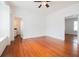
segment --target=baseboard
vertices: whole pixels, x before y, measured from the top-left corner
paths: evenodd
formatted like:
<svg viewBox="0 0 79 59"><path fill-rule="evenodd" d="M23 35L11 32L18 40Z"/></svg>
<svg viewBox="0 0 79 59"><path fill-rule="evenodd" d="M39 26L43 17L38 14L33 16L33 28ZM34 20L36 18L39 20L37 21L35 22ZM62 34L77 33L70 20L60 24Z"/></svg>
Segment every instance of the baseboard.
<svg viewBox="0 0 79 59"><path fill-rule="evenodd" d="M3 53L7 46L10 46L11 44L14 40L10 40L11 38L6 37L4 41L6 44L5 45L4 49L2 46L3 51L0 53L0 55L1 57ZM5 41L5 40L6 40L7 41ZM6 43L6 42L7 42L8 43Z"/></svg>
<svg viewBox="0 0 79 59"><path fill-rule="evenodd" d="M64 34L67 35L78 35L76 34Z"/></svg>
<svg viewBox="0 0 79 59"><path fill-rule="evenodd" d="M24 39L36 38L39 37L44 37L46 35L36 35L32 36L27 36L21 37Z"/></svg>
<svg viewBox="0 0 79 59"><path fill-rule="evenodd" d="M50 35L36 35L34 36L26 36L22 38L25 39L30 39L43 37L52 37L50 38L58 39L64 41L64 39L57 37Z"/></svg>
<svg viewBox="0 0 79 59"><path fill-rule="evenodd" d="M4 57L3 54L4 54L6 49L8 49L6 48L10 46L7 45L4 50L2 54L1 53L0 57Z"/></svg>
<svg viewBox="0 0 79 59"><path fill-rule="evenodd" d="M66 39L59 37L47 34L46 36L49 37L57 39L64 41Z"/></svg>
<svg viewBox="0 0 79 59"><path fill-rule="evenodd" d="M1 56L6 47L7 46L11 43L10 42L8 37L5 37L0 43L0 56Z"/></svg>

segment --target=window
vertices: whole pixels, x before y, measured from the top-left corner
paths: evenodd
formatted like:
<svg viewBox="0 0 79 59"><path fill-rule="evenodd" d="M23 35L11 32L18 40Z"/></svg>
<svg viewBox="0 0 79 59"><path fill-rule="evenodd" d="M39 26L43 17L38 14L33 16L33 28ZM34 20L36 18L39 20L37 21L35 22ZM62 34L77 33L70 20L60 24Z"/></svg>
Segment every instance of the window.
<svg viewBox="0 0 79 59"><path fill-rule="evenodd" d="M74 31L77 31L78 29L78 21L74 21Z"/></svg>

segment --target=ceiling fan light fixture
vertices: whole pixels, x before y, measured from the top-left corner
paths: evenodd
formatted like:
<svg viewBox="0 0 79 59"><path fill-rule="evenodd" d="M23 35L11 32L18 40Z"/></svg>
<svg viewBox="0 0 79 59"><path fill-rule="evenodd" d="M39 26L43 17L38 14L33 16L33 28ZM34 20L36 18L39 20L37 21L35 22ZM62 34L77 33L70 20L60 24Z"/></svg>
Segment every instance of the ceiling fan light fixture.
<svg viewBox="0 0 79 59"><path fill-rule="evenodd" d="M37 7L40 8L42 5L41 4Z"/></svg>
<svg viewBox="0 0 79 59"><path fill-rule="evenodd" d="M48 3L46 3L51 1L33 1L36 2L40 2L41 4L37 7L40 8L43 6L48 7L46 8L50 7Z"/></svg>
<svg viewBox="0 0 79 59"><path fill-rule="evenodd" d="M49 6L47 3L46 5L47 9Z"/></svg>
<svg viewBox="0 0 79 59"><path fill-rule="evenodd" d="M43 3L42 1L42 5L45 6L46 4L45 0Z"/></svg>

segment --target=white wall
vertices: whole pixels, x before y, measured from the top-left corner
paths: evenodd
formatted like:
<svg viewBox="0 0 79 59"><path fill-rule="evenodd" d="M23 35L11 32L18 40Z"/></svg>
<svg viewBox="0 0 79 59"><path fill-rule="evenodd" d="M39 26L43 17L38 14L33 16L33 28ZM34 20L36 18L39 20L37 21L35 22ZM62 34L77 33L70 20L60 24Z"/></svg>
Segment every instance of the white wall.
<svg viewBox="0 0 79 59"><path fill-rule="evenodd" d="M10 30L10 41L14 41L14 28L13 21L15 17L15 11L16 7L12 4L10 2L6 2L6 3L9 7L10 11L10 28L9 26Z"/></svg>
<svg viewBox="0 0 79 59"><path fill-rule="evenodd" d="M53 12L47 16L47 24L48 26L47 35L50 36L58 38L64 40L65 28L65 18L66 16L75 15L79 15L79 5L78 4L76 5L69 6L69 7L64 9L57 12Z"/></svg>
<svg viewBox="0 0 79 59"><path fill-rule="evenodd" d="M48 13L46 13L50 11L43 11L46 9L38 9L40 8L37 9L33 8L35 9L28 8L24 9L26 8L19 8L21 9L17 8L16 11L16 16L20 16L22 18L23 22L23 30L22 31L24 39L25 38L39 36L47 35L48 36L54 37L59 39L64 40L65 28L65 18L66 16L75 15L79 15L79 6L77 3L76 5L72 5L68 7L58 11L54 12L51 10L53 9L49 10L53 12Z"/></svg>
<svg viewBox="0 0 79 59"><path fill-rule="evenodd" d="M9 25L10 27L9 22L9 7L3 4L5 3L1 2L0 3L0 37L9 36Z"/></svg>
<svg viewBox="0 0 79 59"><path fill-rule="evenodd" d="M9 43L10 45L10 38L9 40L10 34L10 17L9 19L10 12L9 8L4 2L0 2L0 56L2 54L5 48Z"/></svg>
<svg viewBox="0 0 79 59"><path fill-rule="evenodd" d="M23 9L17 9L16 14L16 16L18 16L22 18L23 22L23 31L22 29L23 36L24 38L35 37L40 36L44 36L46 31L46 19L44 18L46 18L43 12L39 10L35 9L31 9L27 8L28 9L23 8L25 9L21 8Z"/></svg>

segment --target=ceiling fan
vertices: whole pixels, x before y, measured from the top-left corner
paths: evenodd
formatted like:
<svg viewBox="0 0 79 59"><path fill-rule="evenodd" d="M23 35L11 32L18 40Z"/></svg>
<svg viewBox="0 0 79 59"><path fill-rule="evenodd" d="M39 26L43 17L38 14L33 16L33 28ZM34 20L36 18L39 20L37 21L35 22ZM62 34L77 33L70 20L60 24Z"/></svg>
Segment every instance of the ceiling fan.
<svg viewBox="0 0 79 59"><path fill-rule="evenodd" d="M33 2L37 2L41 4L37 7L40 8L43 6L46 6L47 8L50 7L48 3L49 2L51 1L35 1Z"/></svg>

